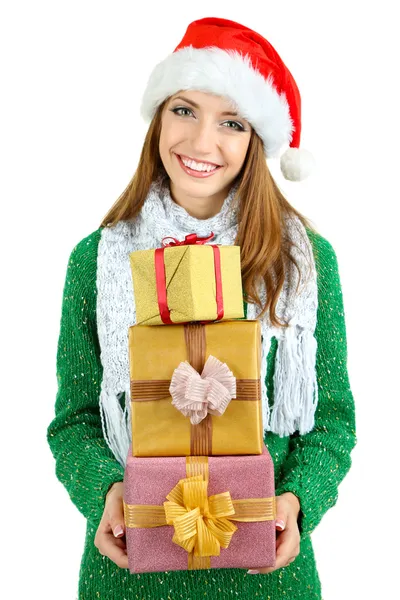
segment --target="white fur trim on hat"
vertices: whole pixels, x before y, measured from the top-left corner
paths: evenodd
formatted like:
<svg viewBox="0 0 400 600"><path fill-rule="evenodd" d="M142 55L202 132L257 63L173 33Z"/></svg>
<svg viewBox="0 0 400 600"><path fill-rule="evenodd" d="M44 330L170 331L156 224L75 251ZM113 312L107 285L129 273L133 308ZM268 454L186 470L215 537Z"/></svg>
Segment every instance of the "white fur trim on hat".
<svg viewBox="0 0 400 600"><path fill-rule="evenodd" d="M279 152L283 145L290 143L294 126L290 115L288 102L284 93L279 94L274 86L271 74L266 80L252 65L249 56L244 56L236 50L223 50L217 47L199 49L189 46L175 51L155 66L149 78L142 100L140 111L143 118L147 121L152 119L157 108L165 99L181 90L190 89L212 93L230 98L239 114L250 123L262 140L265 154L267 158L279 157Z"/></svg>

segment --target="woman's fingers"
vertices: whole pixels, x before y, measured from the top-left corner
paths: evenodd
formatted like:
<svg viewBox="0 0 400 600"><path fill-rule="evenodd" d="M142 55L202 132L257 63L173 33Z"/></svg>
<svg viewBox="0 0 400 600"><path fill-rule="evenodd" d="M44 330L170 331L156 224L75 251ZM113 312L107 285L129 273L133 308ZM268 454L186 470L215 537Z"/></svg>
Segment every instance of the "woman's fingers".
<svg viewBox="0 0 400 600"><path fill-rule="evenodd" d="M128 568L128 558L126 552L126 548L125 543L123 540L115 538L112 533L108 533L110 534L105 534L101 544L101 548L99 548L99 552L112 560L118 566L122 568Z"/></svg>
<svg viewBox="0 0 400 600"><path fill-rule="evenodd" d="M128 561L125 538L124 536L125 530L123 510L123 487L117 482L107 494L104 512L95 536L94 544L98 549L101 554L106 556L121 568L128 568Z"/></svg>
<svg viewBox="0 0 400 600"><path fill-rule="evenodd" d="M122 568L128 568L128 560L125 540L120 538L116 538L113 534L110 527L108 527L108 531L98 529L95 539L95 545L101 554L106 556Z"/></svg>
<svg viewBox="0 0 400 600"><path fill-rule="evenodd" d="M269 567L258 569L250 569L250 574L266 574L288 565L295 560L300 550L300 543L299 545L300 538L297 524L293 519L288 519L285 530L277 534L276 551L276 562L274 567Z"/></svg>
<svg viewBox="0 0 400 600"><path fill-rule="evenodd" d="M125 534L125 529L122 496L123 498L123 482L118 482L112 486L106 497L106 501L105 512L108 516L108 521L115 537L120 537Z"/></svg>
<svg viewBox="0 0 400 600"><path fill-rule="evenodd" d="M300 504L298 498L290 492L286 492L276 497L277 504L276 527L284 530L277 532L276 549L276 559L275 566L258 569L249 569L248 574L266 574L288 565L295 560L300 551L300 534L297 521L300 508Z"/></svg>
<svg viewBox="0 0 400 600"><path fill-rule="evenodd" d="M286 566L295 559L298 554L300 550L298 536L297 532L293 529L287 528L279 537L279 543L277 543L276 564L276 568L280 568Z"/></svg>

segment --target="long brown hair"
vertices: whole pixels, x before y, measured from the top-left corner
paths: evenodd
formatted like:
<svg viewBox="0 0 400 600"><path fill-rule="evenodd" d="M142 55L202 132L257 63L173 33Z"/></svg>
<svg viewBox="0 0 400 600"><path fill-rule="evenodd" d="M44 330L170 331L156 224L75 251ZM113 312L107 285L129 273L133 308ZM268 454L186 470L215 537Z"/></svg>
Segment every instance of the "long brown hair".
<svg viewBox="0 0 400 600"><path fill-rule="evenodd" d="M294 264L300 276L300 270L295 259L291 254L291 249L294 244L286 235L285 217L297 216L303 225L312 232L317 233L310 220L297 211L283 196L270 173L265 157L261 139L253 128L246 156L242 169L232 184L239 183L233 202L239 202L238 219L238 232L234 243L240 247L242 280L245 301L256 304L262 309L258 317L262 316L269 310L270 323L277 327L287 327L287 323L281 323L276 316L276 307L284 282L289 260ZM159 153L159 143L163 110L168 97L158 108L149 126L142 149L137 169L128 185L102 220L100 227L111 227L120 221L133 219L139 212L144 203L153 181L161 176L168 178ZM266 287L266 305L262 305L257 289L262 279Z"/></svg>

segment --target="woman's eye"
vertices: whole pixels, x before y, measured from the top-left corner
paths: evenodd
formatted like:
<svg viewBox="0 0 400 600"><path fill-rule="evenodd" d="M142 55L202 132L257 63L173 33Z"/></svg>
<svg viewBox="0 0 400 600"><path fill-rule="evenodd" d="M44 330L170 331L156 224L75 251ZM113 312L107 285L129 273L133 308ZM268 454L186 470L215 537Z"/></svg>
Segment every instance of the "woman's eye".
<svg viewBox="0 0 400 600"><path fill-rule="evenodd" d="M180 111L187 111L192 114L192 111L186 107L177 107L173 109L170 110L174 113L179 115L180 116L185 116L178 112ZM223 124L225 125L227 123L231 123L235 125L237 127L227 127L229 128L234 129L238 131L244 131L244 127L239 123L234 121L227 121Z"/></svg>
<svg viewBox="0 0 400 600"><path fill-rule="evenodd" d="M173 109L172 108L172 112L176 114L178 114L178 111L186 110L190 112L191 112L190 109L183 107L178 107Z"/></svg>
<svg viewBox="0 0 400 600"><path fill-rule="evenodd" d="M239 131L243 131L244 129L242 125L234 121L228 121L225 123L232 123L237 126L237 130Z"/></svg>

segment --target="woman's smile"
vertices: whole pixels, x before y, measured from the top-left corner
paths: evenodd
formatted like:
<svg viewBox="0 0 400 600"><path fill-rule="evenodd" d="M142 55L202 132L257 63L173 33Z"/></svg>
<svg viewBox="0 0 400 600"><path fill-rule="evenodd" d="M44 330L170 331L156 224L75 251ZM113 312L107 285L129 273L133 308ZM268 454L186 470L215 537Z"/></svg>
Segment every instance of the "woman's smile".
<svg viewBox="0 0 400 600"><path fill-rule="evenodd" d="M221 167L217 166L212 167L210 166L204 166L203 167L204 163L200 163L198 164L193 161L187 161L186 159L182 159L179 154L175 154L178 162L183 171L190 176L200 178L204 178L209 177L215 174ZM195 166L197 168L190 168ZM185 163L182 161L185 160Z"/></svg>

